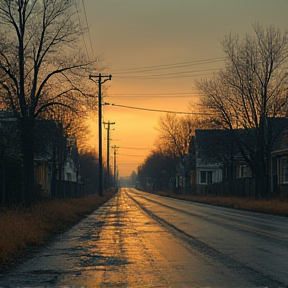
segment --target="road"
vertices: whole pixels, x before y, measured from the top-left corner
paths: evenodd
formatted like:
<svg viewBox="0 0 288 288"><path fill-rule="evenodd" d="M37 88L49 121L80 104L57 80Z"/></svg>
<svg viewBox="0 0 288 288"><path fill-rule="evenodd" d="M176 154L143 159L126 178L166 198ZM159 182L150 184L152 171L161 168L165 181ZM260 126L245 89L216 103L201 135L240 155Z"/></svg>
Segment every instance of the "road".
<svg viewBox="0 0 288 288"><path fill-rule="evenodd" d="M0 278L0 287L146 287L284 287L288 282L288 219L286 218L200 204L162 197L123 187L114 198L58 238L34 257L21 264L7 275Z"/></svg>

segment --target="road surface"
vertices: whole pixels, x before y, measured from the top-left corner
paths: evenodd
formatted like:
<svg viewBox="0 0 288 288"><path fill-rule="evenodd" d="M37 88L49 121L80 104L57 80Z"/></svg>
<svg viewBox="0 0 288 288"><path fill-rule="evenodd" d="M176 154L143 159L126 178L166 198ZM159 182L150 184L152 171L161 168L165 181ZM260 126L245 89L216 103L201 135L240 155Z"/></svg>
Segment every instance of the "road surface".
<svg viewBox="0 0 288 288"><path fill-rule="evenodd" d="M0 287L129 287L268 287L284 287L288 282L288 218L279 217L188 202L158 196L123 187L116 196L103 206L64 234L60 235L56 241L37 254L34 258L23 263L7 275L0 278Z"/></svg>

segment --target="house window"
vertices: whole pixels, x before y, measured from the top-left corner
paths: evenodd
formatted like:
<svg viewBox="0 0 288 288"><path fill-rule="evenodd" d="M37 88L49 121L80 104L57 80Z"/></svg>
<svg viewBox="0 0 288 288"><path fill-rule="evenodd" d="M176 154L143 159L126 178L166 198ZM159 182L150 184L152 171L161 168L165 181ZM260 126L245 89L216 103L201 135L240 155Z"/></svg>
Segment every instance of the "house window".
<svg viewBox="0 0 288 288"><path fill-rule="evenodd" d="M212 171L207 171L207 183L210 184L212 183Z"/></svg>
<svg viewBox="0 0 288 288"><path fill-rule="evenodd" d="M282 158L281 162L282 166L282 183L288 183L288 157L284 157L286 158Z"/></svg>
<svg viewBox="0 0 288 288"><path fill-rule="evenodd" d="M206 171L201 171L200 174L200 183L204 184L205 182L206 184Z"/></svg>
<svg viewBox="0 0 288 288"><path fill-rule="evenodd" d="M71 173L67 173L66 175L67 177L67 181L71 181L72 180Z"/></svg>
<svg viewBox="0 0 288 288"><path fill-rule="evenodd" d="M249 166L245 165L241 165L239 168L239 178L251 177L251 170Z"/></svg>
<svg viewBox="0 0 288 288"><path fill-rule="evenodd" d="M200 171L200 183L203 184L211 184L212 182L212 171Z"/></svg>

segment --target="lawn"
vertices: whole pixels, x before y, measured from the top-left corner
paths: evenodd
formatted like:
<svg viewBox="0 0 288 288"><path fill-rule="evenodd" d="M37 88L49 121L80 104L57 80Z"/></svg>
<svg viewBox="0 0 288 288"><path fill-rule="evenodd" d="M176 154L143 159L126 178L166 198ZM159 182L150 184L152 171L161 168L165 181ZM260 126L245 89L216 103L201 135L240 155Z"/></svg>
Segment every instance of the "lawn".
<svg viewBox="0 0 288 288"><path fill-rule="evenodd" d="M156 194L175 198L180 199L202 203L221 206L257 212L275 215L282 216L288 216L288 201L282 201L278 199L259 199L240 197L229 197L206 195L208 196L180 195L168 192L164 192L160 191L161 192L156 192Z"/></svg>

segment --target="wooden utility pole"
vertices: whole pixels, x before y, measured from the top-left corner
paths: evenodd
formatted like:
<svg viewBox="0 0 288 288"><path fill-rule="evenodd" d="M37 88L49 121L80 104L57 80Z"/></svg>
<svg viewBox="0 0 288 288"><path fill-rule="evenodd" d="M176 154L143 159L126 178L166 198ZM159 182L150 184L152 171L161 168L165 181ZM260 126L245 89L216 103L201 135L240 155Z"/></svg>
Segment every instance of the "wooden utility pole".
<svg viewBox="0 0 288 288"><path fill-rule="evenodd" d="M111 188L110 187L110 152L109 154L110 150L110 125L115 125L115 122L111 122L109 121L107 122L103 122L104 126L104 127L107 131L107 189ZM105 128L105 125L107 125L107 128Z"/></svg>
<svg viewBox="0 0 288 288"><path fill-rule="evenodd" d="M112 75L101 75L101 73L97 74L99 75L91 75L90 74L89 79L96 83L98 84L98 125L99 145L99 180L98 178L99 184L98 188L99 192L99 196L103 196L103 170L102 151L102 88L101 86L107 81L112 79ZM98 78L98 80L94 81L93 78Z"/></svg>
<svg viewBox="0 0 288 288"><path fill-rule="evenodd" d="M116 167L117 169L116 158L117 150L115 149L120 148L115 145L111 147L114 149L114 187L117 188L117 174Z"/></svg>

